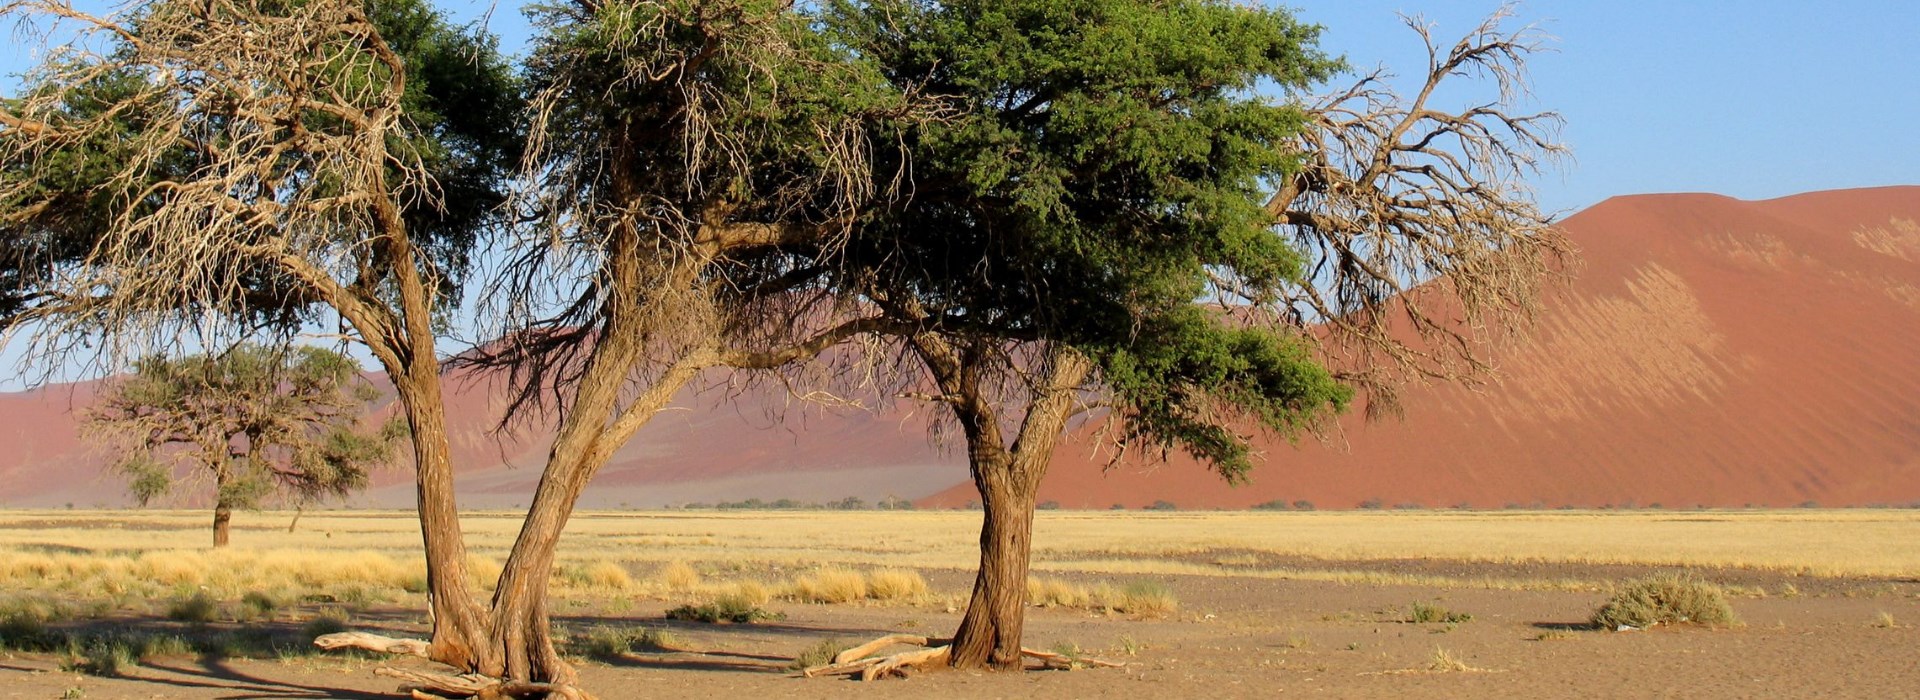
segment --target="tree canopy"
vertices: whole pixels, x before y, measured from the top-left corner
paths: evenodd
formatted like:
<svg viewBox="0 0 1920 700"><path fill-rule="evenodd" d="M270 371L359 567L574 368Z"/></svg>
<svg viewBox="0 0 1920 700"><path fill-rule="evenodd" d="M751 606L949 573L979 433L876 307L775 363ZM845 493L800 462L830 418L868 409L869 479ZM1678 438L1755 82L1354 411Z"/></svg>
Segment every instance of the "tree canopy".
<svg viewBox="0 0 1920 700"><path fill-rule="evenodd" d="M113 468L129 479L129 491L143 505L168 494L181 481L212 485L216 545L227 544L226 517L231 509L252 509L275 497L300 505L346 496L366 486L370 468L388 460L405 431L399 422L371 428L360 425L378 392L361 377L358 364L345 355L313 347L283 349L245 343L221 353L172 358L153 356L139 360L132 375L109 383L84 415L92 430L109 443L129 451Z"/></svg>

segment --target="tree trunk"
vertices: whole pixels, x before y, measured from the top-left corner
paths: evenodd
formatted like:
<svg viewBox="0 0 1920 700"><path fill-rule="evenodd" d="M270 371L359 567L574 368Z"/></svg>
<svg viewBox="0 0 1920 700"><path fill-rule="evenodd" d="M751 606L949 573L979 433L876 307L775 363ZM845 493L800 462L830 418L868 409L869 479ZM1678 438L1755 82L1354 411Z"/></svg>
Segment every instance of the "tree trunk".
<svg viewBox="0 0 1920 700"><path fill-rule="evenodd" d="M302 506L296 508L296 513L290 522L288 528L288 533L293 533L296 529L298 521L304 513L304 507Z"/></svg>
<svg viewBox="0 0 1920 700"><path fill-rule="evenodd" d="M1034 489L1024 487L1024 476L1015 472L1014 460L1003 450L995 450L997 457L976 458L972 467L985 511L980 538L980 560L971 598L962 621L952 640L950 663L954 668L992 668L998 670L1019 670L1022 666L1021 648L1035 498Z"/></svg>
<svg viewBox="0 0 1920 700"><path fill-rule="evenodd" d="M459 521L437 364L430 358L409 368L410 373L393 377L410 425L416 465L417 508L426 556L429 609L433 627L428 658L462 670L497 677L503 668L498 655L490 654L487 623L473 591L466 564L467 554Z"/></svg>
<svg viewBox="0 0 1920 700"><path fill-rule="evenodd" d="M961 369L958 381L943 382L944 388L961 399L953 405L969 442L970 467L985 510L980 539L980 563L970 603L952 643L949 663L956 668L1022 669L1021 651L1036 494L1068 419L1076 412L1075 393L1092 369L1086 358L1070 348L1056 345L1046 353L1045 380L1033 395L1011 450L1002 446L997 414L980 390L972 369ZM968 363L968 354L948 354L947 368L954 368L953 360ZM942 368L929 363L938 376Z"/></svg>
<svg viewBox="0 0 1920 700"><path fill-rule="evenodd" d="M222 500L215 504L213 519L213 546L217 548L228 546L230 538L230 529L231 507L226 501Z"/></svg>

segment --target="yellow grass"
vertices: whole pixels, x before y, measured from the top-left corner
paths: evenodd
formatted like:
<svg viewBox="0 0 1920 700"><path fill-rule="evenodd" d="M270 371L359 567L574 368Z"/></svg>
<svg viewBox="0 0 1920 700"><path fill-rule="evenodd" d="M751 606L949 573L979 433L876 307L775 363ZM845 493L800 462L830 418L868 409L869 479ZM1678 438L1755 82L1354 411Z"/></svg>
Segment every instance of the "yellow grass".
<svg viewBox="0 0 1920 700"><path fill-rule="evenodd" d="M856 571L842 568L828 568L814 573L796 577L791 585L790 596L803 602L832 604L852 602L866 598L869 592L868 583L865 576Z"/></svg>
<svg viewBox="0 0 1920 700"><path fill-rule="evenodd" d="M1784 510L1776 511L1508 512L1256 512L1172 513L1044 511L1036 515L1034 570L1042 583L1035 602L1066 605L1078 592L1046 591L1045 576L1070 571L1119 578L1176 574L1254 576L1375 584L1593 589L1596 582L1437 577L1364 571L1343 562L1398 558L1504 562L1546 562L1743 567L1822 576L1920 577L1920 510ZM345 587L382 598L419 593L425 580L416 519L407 512L309 512L296 533L284 532L285 513L250 514L235 528L232 548L210 551L205 514L195 511L0 511L0 588L133 600L173 599L204 586L223 601L257 590L282 597ZM587 512L576 514L561 544L555 578L558 593L622 590L634 594L701 593L727 582L703 583L699 571L811 571L786 584L806 599L856 600L915 595L913 582L887 570L970 569L977 563L978 512ZM462 518L476 580L490 588L519 525L519 513L475 513ZM629 571L660 573L637 582Z"/></svg>
<svg viewBox="0 0 1920 700"><path fill-rule="evenodd" d="M867 578L868 595L875 600L888 601L910 601L922 598L929 594L929 587L926 581L918 572L899 569L885 569L868 573Z"/></svg>

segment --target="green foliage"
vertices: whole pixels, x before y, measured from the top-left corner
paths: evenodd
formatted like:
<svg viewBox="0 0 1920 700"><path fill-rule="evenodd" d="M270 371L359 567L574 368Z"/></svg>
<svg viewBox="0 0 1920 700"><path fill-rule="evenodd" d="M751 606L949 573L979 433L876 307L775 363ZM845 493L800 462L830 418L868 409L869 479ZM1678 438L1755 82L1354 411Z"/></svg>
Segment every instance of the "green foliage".
<svg viewBox="0 0 1920 700"><path fill-rule="evenodd" d="M176 465L193 464L197 479L214 483L215 504L231 508L252 508L279 492L299 504L348 494L367 485L369 468L390 458L405 432L388 427L372 432L359 426L362 412L374 394L360 377L357 363L345 355L312 346L280 349L244 343L219 354L169 358L154 355L137 362L133 375L109 384L86 417L97 430L131 443L132 452L114 468L129 480L129 490L144 505L168 493L175 486Z"/></svg>
<svg viewBox="0 0 1920 700"><path fill-rule="evenodd" d="M1626 626L1643 628L1659 624L1694 624L1714 626L1733 625L1737 619L1721 588L1711 583L1677 575L1667 575L1632 582L1617 592L1593 614L1591 621L1596 628L1611 630Z"/></svg>
<svg viewBox="0 0 1920 700"><path fill-rule="evenodd" d="M838 0L820 7L821 21L835 37L881 65L894 83L949 102L952 116L915 126L898 151L878 154L913 166L916 196L860 228L841 252L847 265L878 286L871 295L903 308L923 308L930 329L970 343L980 363L1005 341L1068 343L1094 360L1099 381L1127 419L1127 438L1154 449L1183 448L1238 481L1251 465L1242 430L1248 422L1289 436L1345 406L1351 394L1285 331L1194 305L1222 278L1264 296L1298 280L1300 257L1283 238L1272 234L1260 190L1295 164L1289 140L1303 127L1303 115L1293 104L1257 95L1255 88L1297 89L1326 77L1339 65L1313 47L1319 30L1296 22L1286 12L1208 0L1040 0L939 2Z"/></svg>

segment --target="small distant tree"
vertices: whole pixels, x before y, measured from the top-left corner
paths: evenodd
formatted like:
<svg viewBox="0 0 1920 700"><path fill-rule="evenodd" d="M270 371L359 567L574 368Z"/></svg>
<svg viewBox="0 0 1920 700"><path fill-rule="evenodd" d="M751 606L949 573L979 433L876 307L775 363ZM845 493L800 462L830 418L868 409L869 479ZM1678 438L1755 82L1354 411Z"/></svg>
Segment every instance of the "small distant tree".
<svg viewBox="0 0 1920 700"><path fill-rule="evenodd" d="M131 494L144 506L176 490L177 485L211 486L214 507L213 546L228 545L231 510L254 508L276 496L301 506L332 497L343 497L367 485L369 468L388 460L405 431L401 423L391 422L381 429L362 429L361 418L377 392L360 377L360 366L348 356L320 348L274 349L246 343L223 353L175 358L154 355L139 361L132 376L110 383L84 418L101 438L131 449L109 469L127 478Z"/></svg>

